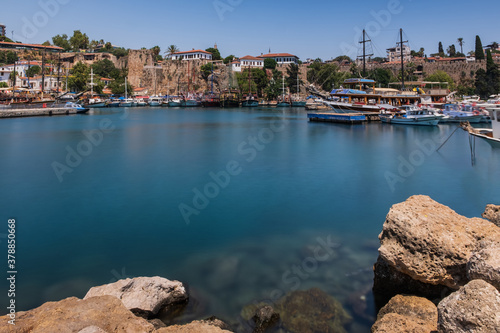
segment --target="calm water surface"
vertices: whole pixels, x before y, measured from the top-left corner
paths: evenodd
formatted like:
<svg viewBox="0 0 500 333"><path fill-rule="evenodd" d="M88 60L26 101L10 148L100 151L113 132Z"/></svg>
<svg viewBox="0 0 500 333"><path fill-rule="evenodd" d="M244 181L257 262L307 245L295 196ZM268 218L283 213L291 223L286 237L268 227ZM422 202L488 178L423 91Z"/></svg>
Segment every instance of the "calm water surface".
<svg viewBox="0 0 500 333"><path fill-rule="evenodd" d="M0 120L0 206L4 222L0 232L1 247L6 254L7 218L17 219L18 310L27 310L46 302L72 296L83 297L90 287L134 276L161 276L182 281L189 286L193 305L186 320L216 315L234 323L244 305L296 289L320 288L339 299L355 318L351 332L369 331L374 310L370 307L362 315L352 312L352 301L370 290L373 277L371 267L377 258L378 235L390 206L416 194L425 194L467 216L479 216L487 203L500 203L500 153L483 142L476 142L476 164L471 166L468 135L459 129L438 153L434 150L455 130L455 124L431 128L376 124L353 126L333 124L309 123L304 109L197 109L133 108L96 110L86 115ZM313 254L315 248L328 241L337 243L324 261L315 261ZM2 280L1 290L7 290L7 284ZM2 310L6 305L6 298L2 297ZM297 267L307 270L294 273ZM217 174L219 185L212 178Z"/></svg>

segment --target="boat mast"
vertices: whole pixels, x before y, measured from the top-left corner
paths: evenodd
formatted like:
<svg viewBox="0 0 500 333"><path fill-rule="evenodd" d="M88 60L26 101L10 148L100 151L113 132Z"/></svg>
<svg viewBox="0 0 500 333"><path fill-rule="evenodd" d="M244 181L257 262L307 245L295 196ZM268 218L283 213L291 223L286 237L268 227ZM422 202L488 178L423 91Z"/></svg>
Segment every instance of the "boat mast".
<svg viewBox="0 0 500 333"><path fill-rule="evenodd" d="M41 83L42 83L41 91L41 95L42 101L44 97L44 93L45 73L45 48L42 52L42 79Z"/></svg>
<svg viewBox="0 0 500 333"><path fill-rule="evenodd" d="M211 93L213 96L213 83L214 69L213 62L212 62L211 77Z"/></svg>
<svg viewBox="0 0 500 333"><path fill-rule="evenodd" d="M373 54L366 54L366 43L370 42L372 41L368 39L367 41L366 36L367 35L365 30L363 30L363 40L358 43L363 44L363 54L360 58L358 55L358 59L361 58L362 58L363 62L363 72L362 76L365 77L366 75L366 56L373 56Z"/></svg>
<svg viewBox="0 0 500 333"><path fill-rule="evenodd" d="M125 103L128 98L127 91L127 77L125 77Z"/></svg>
<svg viewBox="0 0 500 333"><path fill-rule="evenodd" d="M249 99L251 95L252 95L251 90L251 68L249 65L248 69L249 73L248 77L249 79L249 97L248 95Z"/></svg>
<svg viewBox="0 0 500 333"><path fill-rule="evenodd" d="M93 67L91 67L91 75L90 73L91 81L90 85L91 87L91 98L93 95L93 88L94 84L93 80L94 76L93 71Z"/></svg>
<svg viewBox="0 0 500 333"><path fill-rule="evenodd" d="M400 32L400 41L398 44L400 45L401 63L401 67L402 85L402 90L406 89L405 88L404 79L404 51L403 53L404 47L404 43L409 42L407 41L403 41L403 30L401 27Z"/></svg>
<svg viewBox="0 0 500 333"><path fill-rule="evenodd" d="M61 51L59 51L58 56L58 65L57 82L57 92L59 95L60 89L60 79L61 63Z"/></svg>

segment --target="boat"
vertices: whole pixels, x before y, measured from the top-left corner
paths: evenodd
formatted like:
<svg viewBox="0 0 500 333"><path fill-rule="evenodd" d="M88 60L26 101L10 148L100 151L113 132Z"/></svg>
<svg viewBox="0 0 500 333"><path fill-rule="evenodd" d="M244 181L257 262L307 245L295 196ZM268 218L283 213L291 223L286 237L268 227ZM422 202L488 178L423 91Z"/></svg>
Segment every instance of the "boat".
<svg viewBox="0 0 500 333"><path fill-rule="evenodd" d="M242 100L242 107L255 107L259 106L259 103L258 96L253 94L252 91L251 86L252 80L251 73L251 69L252 68L248 67L248 80L249 90L248 94L244 94Z"/></svg>
<svg viewBox="0 0 500 333"><path fill-rule="evenodd" d="M291 97L291 106L294 107L305 107L307 103L307 101L306 100L301 98L300 95L300 84L299 73L297 73L297 94Z"/></svg>
<svg viewBox="0 0 500 333"><path fill-rule="evenodd" d="M121 100L119 104L119 107L131 107L133 102L133 100L132 98L128 98L127 93L127 78L125 78L125 97L122 99Z"/></svg>
<svg viewBox="0 0 500 333"><path fill-rule="evenodd" d="M429 110L423 109L413 106L405 105L407 106L403 106L400 112L394 114L390 113L384 113L380 114L380 119L383 123L396 124L408 125L431 126L437 126L439 122L444 116L433 114L435 113Z"/></svg>
<svg viewBox="0 0 500 333"><path fill-rule="evenodd" d="M143 107L148 105L147 101L145 101L149 98L147 97L136 97L135 100L136 106L139 107Z"/></svg>
<svg viewBox="0 0 500 333"><path fill-rule="evenodd" d="M98 97L92 97L87 100L86 99L86 103L84 103L84 107L89 108L102 108L107 107L106 101L105 100Z"/></svg>
<svg viewBox="0 0 500 333"><path fill-rule="evenodd" d="M148 100L148 102L149 106L153 107L157 107L162 105L162 97L156 96L150 96Z"/></svg>
<svg viewBox="0 0 500 333"><path fill-rule="evenodd" d="M65 109L68 109L68 113L85 113L89 111L89 108L86 108L79 104L72 102L67 102L64 106Z"/></svg>
<svg viewBox="0 0 500 333"><path fill-rule="evenodd" d="M290 101L289 103L285 97L285 84L284 75L282 78L282 95L280 99L279 99L277 104L276 107L289 107L291 106Z"/></svg>
<svg viewBox="0 0 500 333"><path fill-rule="evenodd" d="M116 99L112 98L111 98L107 100L106 103L108 107L119 107L120 101Z"/></svg>
<svg viewBox="0 0 500 333"><path fill-rule="evenodd" d="M177 96L171 96L168 101L169 107L181 107L183 103L183 99L181 97Z"/></svg>
<svg viewBox="0 0 500 333"><path fill-rule="evenodd" d="M188 96L184 98L183 102L182 102L181 106L186 107L197 107L201 106L201 102L197 96L193 94L188 94Z"/></svg>
<svg viewBox="0 0 500 333"><path fill-rule="evenodd" d="M478 111L472 111L472 109L469 105L465 106L461 106L457 104L446 104L442 112L446 116L449 118L443 118L440 122L447 123L458 123L466 121L470 123L479 123L483 121L483 115Z"/></svg>
<svg viewBox="0 0 500 333"><path fill-rule="evenodd" d="M205 94L202 98L201 103L203 107L220 107L220 95L213 92L213 82L214 76L213 63L212 61L211 80L211 88L210 92Z"/></svg>
<svg viewBox="0 0 500 333"><path fill-rule="evenodd" d="M227 89L222 92L220 100L221 107L239 107L240 105L240 95L238 90L234 89Z"/></svg>
<svg viewBox="0 0 500 333"><path fill-rule="evenodd" d="M495 107L491 107L487 108L491 119L492 128L475 128L471 126L469 122L465 122L461 123L461 127L469 132L469 134L473 136L481 139L487 142L491 147L496 149L500 149L500 106Z"/></svg>

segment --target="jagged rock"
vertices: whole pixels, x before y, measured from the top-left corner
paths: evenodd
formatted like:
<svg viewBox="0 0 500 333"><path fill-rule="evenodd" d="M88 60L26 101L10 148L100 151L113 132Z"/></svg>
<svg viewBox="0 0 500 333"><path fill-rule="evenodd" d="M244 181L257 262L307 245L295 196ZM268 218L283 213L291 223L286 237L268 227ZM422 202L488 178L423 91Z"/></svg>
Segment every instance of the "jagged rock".
<svg viewBox="0 0 500 333"><path fill-rule="evenodd" d="M438 315L436 306L428 300L420 297L397 295L390 300L388 304L383 307L378 314L377 319L371 330L372 333L390 333L395 332L406 333L428 333L436 331Z"/></svg>
<svg viewBox="0 0 500 333"><path fill-rule="evenodd" d="M440 333L460 333L481 332L496 333L500 332L500 293L492 286L486 282L481 280L473 280L459 290L441 301L438 306L438 327Z"/></svg>
<svg viewBox="0 0 500 333"><path fill-rule="evenodd" d="M84 299L88 299L92 297L106 295L114 296L123 302L126 308L138 315L149 317L158 313L162 308L169 307L174 307L177 305L186 303L188 299L187 293L182 283L178 281L171 281L167 279L159 277L139 277L137 278L120 280L114 283L92 288L89 290Z"/></svg>
<svg viewBox="0 0 500 333"><path fill-rule="evenodd" d="M499 205L495 205L489 204L491 205L487 205L485 211L482 215L482 217L488 220L493 223L497 226L500 227L500 207Z"/></svg>
<svg viewBox="0 0 500 333"><path fill-rule="evenodd" d="M164 323L164 322L157 318L153 319L147 321L151 324L152 324L155 329L159 329L160 328L168 326Z"/></svg>
<svg viewBox="0 0 500 333"><path fill-rule="evenodd" d="M136 332L147 333L154 331L154 327L144 319L136 316L126 308L116 297L108 296L102 296L81 300L74 297L65 299L58 302L48 302L37 308L26 312L18 312L16 318L16 332L44 333L47 332L70 333L77 332L88 329L93 326L98 328L105 332L127 332L134 333ZM5 315L4 317L0 317L1 323L6 323L8 319Z"/></svg>
<svg viewBox="0 0 500 333"><path fill-rule="evenodd" d="M467 275L470 280L481 279L493 285L496 289L500 291L500 243L486 242L481 242L481 247L478 251L473 253L467 265Z"/></svg>
<svg viewBox="0 0 500 333"><path fill-rule="evenodd" d="M483 219L477 218L467 218L458 214L451 209L436 202L427 196L413 196L404 202L393 206L387 216L382 232L379 237L381 244L379 251L379 258L375 267L374 291L377 297L386 300L397 294L410 293L425 297L440 298L445 297L447 292L456 290L468 282L466 266L469 259L479 246L479 241L484 240L495 242L500 242L500 229L493 224ZM379 305L385 303L378 301Z"/></svg>
<svg viewBox="0 0 500 333"><path fill-rule="evenodd" d="M196 321L195 322L203 324L207 324L212 326L217 327L223 330L230 330L230 325L229 325L223 321L218 318L214 316L213 316L204 320Z"/></svg>
<svg viewBox="0 0 500 333"><path fill-rule="evenodd" d="M294 291L287 295L277 302L275 309L280 316L284 328L291 332L297 333L322 332L329 333L333 332L340 333L346 332L344 326L351 322L352 318L343 308L341 304L336 299L317 288L313 288L306 291Z"/></svg>
<svg viewBox="0 0 500 333"><path fill-rule="evenodd" d="M186 325L175 325L163 328L158 329L155 333L231 333L231 331L221 329L221 328L211 325L207 323L197 322L193 322Z"/></svg>
<svg viewBox="0 0 500 333"><path fill-rule="evenodd" d="M279 322L280 316L279 314L275 312L274 308L268 305L267 305L258 309L252 319L254 320L255 326L253 333L263 333L267 330L275 326Z"/></svg>

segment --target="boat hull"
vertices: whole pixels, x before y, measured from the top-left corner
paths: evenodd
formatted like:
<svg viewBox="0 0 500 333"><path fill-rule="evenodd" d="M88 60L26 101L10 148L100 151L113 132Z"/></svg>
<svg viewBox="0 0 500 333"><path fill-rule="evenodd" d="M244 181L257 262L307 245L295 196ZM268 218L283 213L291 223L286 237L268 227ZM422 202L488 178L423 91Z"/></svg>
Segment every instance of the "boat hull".
<svg viewBox="0 0 500 333"><path fill-rule="evenodd" d="M318 122L332 122L337 123L356 124L360 124L367 121L365 115L359 114L338 113L330 112L318 112L314 113L308 113L308 117L309 121Z"/></svg>
<svg viewBox="0 0 500 333"><path fill-rule="evenodd" d="M119 103L119 107L131 107L132 105L132 103L130 102L125 102L123 103Z"/></svg>
<svg viewBox="0 0 500 333"><path fill-rule="evenodd" d="M462 122L467 121L470 123L479 123L484 121L482 115L475 115L471 116L450 116L447 118L443 118L440 123L458 123Z"/></svg>
<svg viewBox="0 0 500 333"><path fill-rule="evenodd" d="M187 100L182 103L183 108L184 107L198 107L202 104L201 103L195 100Z"/></svg>
<svg viewBox="0 0 500 333"><path fill-rule="evenodd" d="M242 107L255 107L259 106L259 102L254 100L250 101L246 101L246 100L242 102Z"/></svg>
<svg viewBox="0 0 500 333"><path fill-rule="evenodd" d="M469 133L475 137L481 138L482 139L488 143L491 147L496 149L500 149L500 139L493 138L483 134L475 133Z"/></svg>
<svg viewBox="0 0 500 333"><path fill-rule="evenodd" d="M280 103L279 103L275 106L278 107L290 107L290 103L286 102L282 102Z"/></svg>
<svg viewBox="0 0 500 333"><path fill-rule="evenodd" d="M119 107L119 104L121 103L117 102L112 102L108 104L108 107Z"/></svg>
<svg viewBox="0 0 500 333"><path fill-rule="evenodd" d="M168 107L181 107L182 105L182 103L180 102L169 101L168 105L170 106Z"/></svg>
<svg viewBox="0 0 500 333"><path fill-rule="evenodd" d="M161 106L161 103L157 102L149 102L149 106L153 107L157 107Z"/></svg>
<svg viewBox="0 0 500 333"><path fill-rule="evenodd" d="M220 101L203 101L202 104L203 107L220 107L221 104Z"/></svg>
<svg viewBox="0 0 500 333"><path fill-rule="evenodd" d="M411 118L401 118L386 116L381 116L380 119L383 123L396 124L402 125L423 126L437 126L441 119L441 117L423 117L419 118L415 117Z"/></svg>
<svg viewBox="0 0 500 333"><path fill-rule="evenodd" d="M85 108L102 108L107 107L106 103L104 102L101 103L89 104L84 105Z"/></svg>
<svg viewBox="0 0 500 333"><path fill-rule="evenodd" d="M222 101L221 102L221 107L238 107L240 106L240 102L236 100L224 100Z"/></svg>
<svg viewBox="0 0 500 333"><path fill-rule="evenodd" d="M305 107L306 105L306 101L292 101L292 107Z"/></svg>

